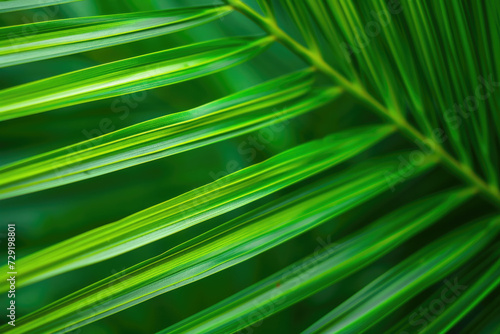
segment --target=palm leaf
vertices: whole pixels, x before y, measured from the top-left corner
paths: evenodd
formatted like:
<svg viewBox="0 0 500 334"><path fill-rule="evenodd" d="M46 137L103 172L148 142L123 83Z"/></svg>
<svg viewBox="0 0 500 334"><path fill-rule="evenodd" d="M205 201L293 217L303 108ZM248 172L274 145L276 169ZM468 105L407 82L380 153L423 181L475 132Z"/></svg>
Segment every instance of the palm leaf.
<svg viewBox="0 0 500 334"><path fill-rule="evenodd" d="M471 261L449 276L442 284L438 284L438 289L424 302L408 316L404 318L401 322L389 331L391 333L399 333L403 332L412 333L422 332L427 333L441 333L446 332L462 319L463 316L469 312L489 294L493 291L498 284L498 262L499 256L498 243L494 243ZM429 316L425 315L426 309L435 315Z"/></svg>
<svg viewBox="0 0 500 334"><path fill-rule="evenodd" d="M426 200L403 207L373 223L362 231L284 269L229 298L162 331L161 333L210 333L235 332L260 321L264 318L269 316L350 275L366 266L438 220L466 200L471 195L470 190L448 192L436 195Z"/></svg>
<svg viewBox="0 0 500 334"><path fill-rule="evenodd" d="M444 277L483 249L490 241L494 240L500 229L500 217L495 217L482 220L471 225L467 225L440 239L418 252L378 278L357 293L303 332L306 333L331 332L361 332L366 330L404 302L436 281Z"/></svg>
<svg viewBox="0 0 500 334"><path fill-rule="evenodd" d="M466 190L448 191L417 202L420 192L403 193L394 187L390 207L376 208L388 215L342 241L342 247L327 249L321 261L303 260L308 276L280 278L278 273L173 326L165 331L231 332L293 305L337 281L367 265L412 237L425 246L395 266L310 327L307 331L363 332L404 304L413 304L419 294L446 275L464 271L472 287L425 329L429 332L453 331L459 322L487 330L497 327L493 315L500 300L484 300L498 286L498 253L489 254L498 237L500 198L500 112L500 66L497 55L500 51L500 4L493 1L362 1L228 0L213 6L150 11L156 7L132 0L115 5L92 0L96 16L0 28L0 67L26 63L20 67L3 68L6 78L23 84L0 90L0 120L7 120L80 104L130 93L199 78L246 62L276 42L286 48L274 47L251 65L236 68L236 75L223 72L215 78L202 78L213 102L191 110L154 119L94 139L68 146L54 144L49 151L0 168L0 198L19 196L94 177L220 141L274 124L277 107L283 108L278 117L285 120L333 102L342 92L349 97L335 101L334 109L348 101L367 108L383 119L385 124L365 127L365 108L356 108L338 118L323 108L321 114L331 125L317 119L314 138L323 138L325 129L336 134L290 149L270 159L118 221L65 240L19 261L27 271L18 277L21 286L121 254L244 205L319 173L334 173L334 177L316 176L321 181L260 207L149 260L80 290L21 319L9 332L66 332L239 263L308 231L352 208L376 206L366 200L374 199L391 185L418 176L418 188L429 194L452 183L468 184ZM184 30L175 36L184 46L35 81L25 73L43 63L27 63L140 40L138 45L158 48L146 38ZM373 145L396 130L419 148L374 160L338 174L327 169L363 152L370 157L380 155L381 146ZM0 12L34 8L67 1L0 0ZM428 236L418 233L449 213L454 216L440 227L454 230L428 246ZM56 126L64 127L63 117L51 113L9 122L17 132L25 132L24 124L54 121ZM186 31L235 10L240 13L221 23L224 39L212 39L221 33L211 25ZM281 75L283 71L290 74L241 91L245 81ZM437 163L454 176L449 178L439 169L431 176L420 173ZM113 13L140 8L149 11L103 16L97 8ZM299 57L309 69L297 73L292 57ZM464 217L458 208L474 193L480 197L468 203ZM406 145L396 135L386 149ZM484 220L456 229L457 225L482 216ZM399 207L399 196L405 196L410 205ZM301 141L312 133L295 133ZM263 37L245 37L258 35L258 27L267 35ZM399 163L402 157L409 157L410 164ZM183 90L175 86L171 98ZM347 123L353 130L339 131ZM373 330L385 331L383 323ZM476 306L486 301L484 310Z"/></svg>
<svg viewBox="0 0 500 334"><path fill-rule="evenodd" d="M85 288L52 304L41 310L18 320L18 324L12 333L39 333L71 330L197 280L220 271L259 254L296 236L349 209L388 189L384 174L395 168L394 159L391 157L366 169L362 169L356 173L348 172L279 199L203 234L162 254ZM428 163L419 170L424 170Z"/></svg>
<svg viewBox="0 0 500 334"><path fill-rule="evenodd" d="M104 174L206 145L281 122L315 108L336 98L340 93L340 89L331 89L312 92L312 79L309 69L265 83L191 110L150 120L124 129L5 166L0 169L0 198L6 198L70 183ZM278 113L274 111L281 103L291 103Z"/></svg>
<svg viewBox="0 0 500 334"><path fill-rule="evenodd" d="M33 254L21 260L20 264L24 269L23 277L18 280L18 286L29 284L48 277L113 257L139 247L256 200L341 162L367 149L389 134L392 129L385 127L367 127L333 135L323 140L307 143L280 154L266 161L226 176L216 181L123 219L115 223L98 228ZM0 290L8 290L8 284L0 284Z"/></svg>
<svg viewBox="0 0 500 334"><path fill-rule="evenodd" d="M251 58L264 50L272 40L269 36L260 38L228 38L204 42L123 60L30 83L0 91L0 98L3 102L0 108L0 120L5 120L101 99L122 95L177 83L203 76L234 66Z"/></svg>
<svg viewBox="0 0 500 334"><path fill-rule="evenodd" d="M0 67L9 66L67 55L121 44L171 33L200 25L224 16L230 12L229 7L200 7L126 14L121 14L82 18L59 20L1 28L0 33ZM32 30L38 32L34 35L26 35L26 30Z"/></svg>

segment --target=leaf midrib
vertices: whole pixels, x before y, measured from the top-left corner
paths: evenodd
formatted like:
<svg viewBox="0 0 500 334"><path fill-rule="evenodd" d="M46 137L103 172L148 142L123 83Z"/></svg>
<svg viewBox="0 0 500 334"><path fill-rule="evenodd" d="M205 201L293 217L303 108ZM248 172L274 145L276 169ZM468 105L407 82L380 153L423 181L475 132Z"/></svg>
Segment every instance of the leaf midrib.
<svg viewBox="0 0 500 334"><path fill-rule="evenodd" d="M274 20L268 17L264 17L240 0L227 0L227 3L235 10L241 13L250 19L290 50L315 68L329 77L337 84L353 95L371 106L372 109L385 119L394 124L401 133L412 140L418 140L430 146L434 154L438 157L440 162L464 181L474 186L484 198L488 200L497 207L500 208L500 192L498 188L493 185L487 183L470 168L458 161L450 154L438 143L432 138L425 136L398 114L392 112L371 95L362 85L351 82L329 65L320 54L315 53L297 41L280 28Z"/></svg>

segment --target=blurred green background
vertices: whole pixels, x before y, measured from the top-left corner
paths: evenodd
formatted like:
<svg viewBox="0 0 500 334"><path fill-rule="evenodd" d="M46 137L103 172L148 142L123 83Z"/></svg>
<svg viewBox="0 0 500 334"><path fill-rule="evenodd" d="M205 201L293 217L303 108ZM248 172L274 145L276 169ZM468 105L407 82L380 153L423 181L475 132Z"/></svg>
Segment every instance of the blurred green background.
<svg viewBox="0 0 500 334"><path fill-rule="evenodd" d="M1 245L5 245L7 223L17 224L17 253L19 257L88 230L114 221L207 183L227 173L227 163L235 160L242 169L294 146L361 123L373 123L381 121L346 95L332 104L287 122L283 131L269 133L262 130L202 148L84 181L0 202ZM81 141L88 138L160 116L185 110L306 66L302 61L278 44L251 61L228 70L199 79L128 96L93 102L0 123L0 165ZM430 172L425 182L408 182L398 188L399 196L388 193L303 235L250 260L202 280L160 296L75 331L75 333L153 333L187 317L241 290L313 252L324 244L333 243L357 228L375 220L390 208L395 208L455 181L447 172L438 169ZM241 15L234 13L206 25L185 31L132 43L59 58L0 69L0 89L104 63L170 48L190 42L207 40L230 35L262 34L261 30ZM333 172L329 171L242 208L116 258L50 279L19 290L16 298L18 318L87 285L167 250L173 246L274 198ZM263 321L260 325L241 332L272 333L298 333L386 270L421 246L420 235L355 275ZM85 0L80 2L0 15L0 26L15 25L48 20L201 5L217 5L219 1L169 0L145 1L134 0L128 1ZM425 232L427 241L436 238L473 215L467 206L488 210L478 201L472 201L454 213L453 217ZM344 169L377 154L413 146L400 136L394 135L377 146L336 169ZM429 295L425 293L374 328L374 334L387 324L397 322ZM101 119L110 119L112 125L105 129L100 126ZM248 149L244 154L237 149L243 141ZM0 305L7 306L7 296L0 296ZM428 291L439 289L439 283Z"/></svg>

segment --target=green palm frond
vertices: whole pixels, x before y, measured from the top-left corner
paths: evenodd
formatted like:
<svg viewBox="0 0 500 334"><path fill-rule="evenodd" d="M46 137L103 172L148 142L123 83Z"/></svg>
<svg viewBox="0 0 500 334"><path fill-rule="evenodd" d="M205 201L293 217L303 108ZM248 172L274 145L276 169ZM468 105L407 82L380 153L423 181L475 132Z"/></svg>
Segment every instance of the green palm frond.
<svg viewBox="0 0 500 334"><path fill-rule="evenodd" d="M57 57L121 44L162 35L201 25L228 14L231 9L226 6L221 7L204 7L124 14L102 16L98 17L78 18L43 22L32 24L7 27L0 29L0 66L5 67ZM27 35L23 32L30 29L37 31L36 35Z"/></svg>
<svg viewBox="0 0 500 334"><path fill-rule="evenodd" d="M470 190L435 195L424 201L413 204L408 207L404 207L375 222L363 231L356 234L323 251L290 266L272 276L225 300L204 311L166 329L161 333L235 332L263 319L282 309L291 305L326 287L364 267L420 231L437 221L448 212L454 209L471 195Z"/></svg>
<svg viewBox="0 0 500 334"><path fill-rule="evenodd" d="M498 260L499 256L498 247L498 243L495 243L479 256L457 270L452 279L444 280L444 284L415 310L388 332L393 333L421 331L425 333L442 332L446 332L456 324L472 309L493 291L499 283L498 275L499 265ZM436 308L446 307L446 310L433 319L432 323L428 323L426 317L421 317L422 311L431 307ZM473 329L481 332L476 324ZM409 319L414 327L410 326Z"/></svg>
<svg viewBox="0 0 500 334"><path fill-rule="evenodd" d="M238 64L249 59L265 49L272 40L268 37L261 38L230 38L204 42L103 65L3 90L0 94L3 104L0 109L0 120L4 120L43 112L72 105L126 94L177 83L213 73Z"/></svg>
<svg viewBox="0 0 500 334"><path fill-rule="evenodd" d="M12 333L29 333L35 330L49 332L56 332L62 329L70 330L184 285L188 284L236 264L259 254L315 227L326 221L388 189L387 184L383 176L390 169L395 169L394 158L390 158L355 173L349 172L298 191L254 210L172 249L165 253L134 266L58 301L19 321L18 326Z"/></svg>
<svg viewBox="0 0 500 334"><path fill-rule="evenodd" d="M147 244L229 211L277 191L282 188L318 173L349 158L370 147L392 131L388 127L368 127L335 134L322 140L308 143L282 153L266 161L231 174L214 182L157 205L114 223L101 227L29 256L20 262L24 269L24 275L18 282L21 286L53 275L104 260ZM1 285L1 289L9 289L6 283ZM383 174L377 174L378 178Z"/></svg>
<svg viewBox="0 0 500 334"><path fill-rule="evenodd" d="M465 226L454 233L436 241L407 259L386 273L375 280L331 312L307 329L304 333L329 332L354 332L363 330L381 320L387 314L404 302L436 281L441 279L476 254L498 235L500 218L496 217L480 221L470 226Z"/></svg>
<svg viewBox="0 0 500 334"><path fill-rule="evenodd" d="M493 292L500 284L500 261L498 261L472 286L470 290L466 292L462 298L450 308L434 322L430 326L425 329L424 333L445 332L451 329L456 324L475 307L487 296Z"/></svg>
<svg viewBox="0 0 500 334"><path fill-rule="evenodd" d="M267 126L284 121L333 100L341 93L341 89L311 91L312 78L309 70L299 73L290 75L229 96L188 111L151 120L115 132L66 147L6 166L0 170L2 177L0 196L5 198L62 185L100 175L202 146L252 131ZM289 103L279 113L272 111L282 103Z"/></svg>
<svg viewBox="0 0 500 334"><path fill-rule="evenodd" d="M64 333L92 323L150 299L229 269L289 243L292 239L337 224L332 236L339 242L274 273L263 280L252 275L252 284L176 323L161 323L162 333L232 333L260 323L287 308L295 308L307 298L358 275L377 264L384 272L375 279L362 278L363 288L312 316L297 332L311 333L416 332L405 312L417 310L426 291L442 292L434 285L454 273L464 277L470 288L421 329L424 333L445 333L464 323L470 330L500 328L494 316L500 301L492 297L499 286L498 240L500 205L500 2L472 1L229 0L192 7L179 0L180 8L163 9L131 0L119 5L148 10L109 14L114 5L100 0L83 0L73 4L90 8L100 15L64 18L0 28L0 71L15 82L0 89L0 120L16 129L41 127L49 123L64 128L66 120L88 114L104 100L147 90L162 92L153 96L162 111L160 115L140 114L141 119L89 140L74 136L60 144L41 145L37 152L5 150L6 162L0 166L0 197L6 204L34 200L38 193L63 194L79 185L113 176L126 183L135 181L124 174L166 157L172 167L183 152L197 153L225 144L234 145L233 139L288 121L299 122L315 115L314 136L289 128L286 147L266 159L251 158L243 169L235 168L221 178L176 195L152 200L138 212L122 210L111 222L93 222L63 238L33 249L19 260L18 288L64 278L58 275L91 266L128 253L147 254L143 247L166 237L184 241L165 252L164 245L152 244L160 250L122 271L96 282L84 278L84 287L18 319L15 326L2 325L0 333ZM66 71L51 67L49 76L29 75L13 80L15 70L48 67L85 54L92 62ZM0 13L54 5L71 1L0 0ZM190 106L179 110L164 103L183 94L209 102L185 104ZM102 51L127 50L112 62L102 61ZM229 220L214 228L209 219ZM360 213L378 212L363 221ZM0 289L7 292L9 284L4 280ZM170 43L157 45L159 38ZM190 230L195 237L184 238ZM338 232L343 226L349 233Z"/></svg>

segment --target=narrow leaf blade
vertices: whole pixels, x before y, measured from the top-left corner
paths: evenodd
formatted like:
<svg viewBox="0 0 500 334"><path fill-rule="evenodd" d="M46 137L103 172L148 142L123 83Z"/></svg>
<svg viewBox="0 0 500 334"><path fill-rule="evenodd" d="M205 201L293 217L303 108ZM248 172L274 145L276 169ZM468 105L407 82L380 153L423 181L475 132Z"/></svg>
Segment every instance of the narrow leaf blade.
<svg viewBox="0 0 500 334"><path fill-rule="evenodd" d="M211 74L231 67L250 59L266 49L273 40L269 36L261 38L227 38L194 44L164 51L148 54L65 74L42 80L6 89L0 91L0 99L3 103L0 107L0 121L43 112L64 107L169 85Z"/></svg>
<svg viewBox="0 0 500 334"><path fill-rule="evenodd" d="M197 7L181 9L172 9L160 11L131 13L58 20L0 28L0 68L15 65L103 48L171 33L200 25L214 20L231 12L230 7L224 6L222 7Z"/></svg>
<svg viewBox="0 0 500 334"><path fill-rule="evenodd" d="M0 168L0 198L6 198L42 190L94 177L200 147L246 133L266 126L270 126L314 109L338 97L342 90L336 88L311 92L313 80L308 69L300 72L282 77L185 112L168 115L148 121L96 138L23 160ZM285 102L286 107L278 112L273 110Z"/></svg>
<svg viewBox="0 0 500 334"><path fill-rule="evenodd" d="M361 333L386 316L401 304L457 268L480 251L495 238L500 229L500 217L486 219L457 229L454 233L444 236L418 252L381 276L308 328L304 333L336 332L340 333L355 332Z"/></svg>
<svg viewBox="0 0 500 334"><path fill-rule="evenodd" d="M307 143L280 154L268 160L224 177L216 181L113 223L90 231L33 254L20 260L19 265L23 267L23 275L18 278L18 287L64 272L95 263L137 248L249 203L340 163L372 146L391 132L391 127L366 127L343 132L328 137L323 140ZM5 290L9 287L6 282L0 284L1 290Z"/></svg>
<svg viewBox="0 0 500 334"><path fill-rule="evenodd" d="M139 264L79 291L19 320L11 333L37 333L69 331L169 291L198 280L246 260L282 243L363 202L389 188L383 176L388 168L388 163L377 165L373 168L355 173L349 171L319 185L313 185L248 213L178 246L163 254ZM394 158L389 162L394 166Z"/></svg>
<svg viewBox="0 0 500 334"><path fill-rule="evenodd" d="M172 333L206 333L235 332L247 327L283 309L292 305L361 269L431 225L469 198L473 192L469 190L453 190L403 207L373 223L363 230L342 240L312 256L295 263L275 274L201 312L194 315L160 332L161 334Z"/></svg>
<svg viewBox="0 0 500 334"><path fill-rule="evenodd" d="M454 303L435 319L421 332L423 333L446 333L476 306L497 288L500 284L500 260L497 260L489 270L485 273Z"/></svg>

